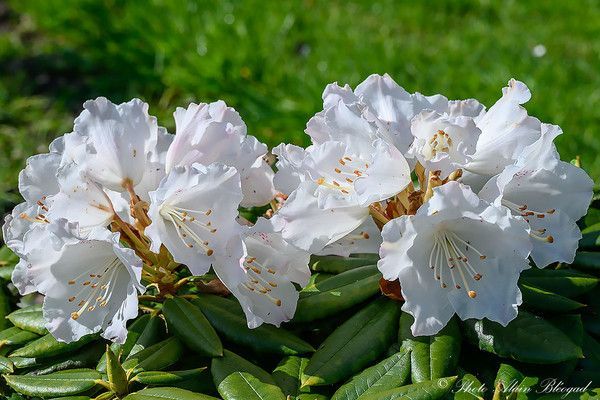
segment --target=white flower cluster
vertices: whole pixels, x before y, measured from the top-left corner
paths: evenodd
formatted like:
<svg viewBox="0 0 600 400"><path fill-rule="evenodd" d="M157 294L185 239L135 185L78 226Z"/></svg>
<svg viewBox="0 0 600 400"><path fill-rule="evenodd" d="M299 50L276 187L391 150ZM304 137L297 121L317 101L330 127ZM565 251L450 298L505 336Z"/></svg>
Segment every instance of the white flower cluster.
<svg viewBox="0 0 600 400"><path fill-rule="evenodd" d="M60 340L71 341L102 330L104 337L120 342L126 338L126 322L138 314L138 295L153 285L163 294L174 295L179 285L175 273L183 263L196 276L208 273L211 267L228 290L239 299L251 328L265 322L277 325L293 318L300 288L309 283L309 254L380 253L379 268L387 281L399 279L405 301L402 309L414 315L413 334L428 335L438 332L456 312L461 319L485 317L505 325L516 316L521 297L517 282L520 272L529 267L529 256L539 268L555 262L572 262L581 234L575 222L586 213L591 199L593 182L582 169L560 160L552 141L561 131L528 115L522 106L531 96L525 84L511 79L501 98L488 110L476 100L451 101L440 95L409 94L388 76L372 75L354 89L329 84L323 93L324 109L308 121L306 132L313 142L307 149L283 143L275 148L277 172L266 162L267 147L249 134L238 113L220 101L175 110L176 135L168 134L148 112L148 105L136 99L116 106L103 97L86 103L71 132L52 142L49 153L31 157L19 177L19 188L25 200L7 217L3 229L4 241L20 258L12 280L22 294L38 291L45 296L43 310L49 331ZM251 226L239 216L239 208L270 204L273 209Z"/></svg>
<svg viewBox="0 0 600 400"><path fill-rule="evenodd" d="M178 108L174 114L177 134L169 135L148 112L148 105L136 99L117 106L103 97L84 103L84 110L75 121L73 132L60 137L51 144L49 153L31 157L19 178L19 188L25 200L6 219L3 229L5 243L21 258L13 273L13 282L22 294L36 291L44 295L43 314L50 332L61 341L74 341L87 334L103 331L105 337L122 343L127 336L126 321L138 315L138 297L150 283L168 291L175 286L173 271L184 263L194 275L204 275L212 267L222 282L239 300L248 318L248 326L255 327L266 321L278 325L294 316L298 294L293 282L305 286L309 279L309 254L290 245L273 228L269 220L261 219L251 228L238 223L238 207L266 205L274 197L273 170L264 160L268 148L246 132L246 126L236 111L220 101L209 104L192 104L186 109Z"/></svg>
<svg viewBox="0 0 600 400"><path fill-rule="evenodd" d="M277 189L290 196L273 218L284 239L298 247L314 253L335 245L336 241L365 232L374 222L382 229L379 268L386 280L399 280L405 302L402 308L414 316L413 335L437 334L456 312L461 319L487 318L505 325L516 317L522 296L516 284L521 271L529 267L529 256L540 269L554 262L572 263L581 234L575 222L586 213L592 196L593 181L582 169L560 160L552 140L562 132L558 126L546 124L529 115L521 105L531 98L530 90L522 82L511 80L496 103L488 110L475 99L452 101L441 95L429 96L408 93L388 76L371 75L353 90L348 86L328 85L323 94L324 108L308 122L306 131L313 143L305 149L291 145L280 145L272 151L279 156L274 182ZM372 249L373 243L362 243Z"/></svg>

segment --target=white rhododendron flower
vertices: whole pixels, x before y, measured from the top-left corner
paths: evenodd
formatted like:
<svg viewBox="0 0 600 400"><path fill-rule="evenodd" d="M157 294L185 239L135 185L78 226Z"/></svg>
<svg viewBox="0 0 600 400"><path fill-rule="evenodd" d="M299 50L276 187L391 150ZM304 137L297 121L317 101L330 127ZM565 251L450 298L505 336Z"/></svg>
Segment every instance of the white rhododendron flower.
<svg viewBox="0 0 600 400"><path fill-rule="evenodd" d="M532 257L538 267L543 268L554 262L573 263L579 240L582 236L576 221L585 215L593 194L593 181L582 169L560 160L553 144L554 138L563 132L558 126L542 124L542 135L539 140L524 150L516 163L504 169L504 171L489 181L480 193L481 197L510 209L512 213L523 217L530 225L533 248Z"/></svg>
<svg viewBox="0 0 600 400"><path fill-rule="evenodd" d="M166 155L166 167L167 173L176 166L186 166L197 162L206 165L217 162L236 168L241 176L243 196L242 207L265 205L275 196L272 180L274 175L273 171L263 158L268 150L266 146L258 141L255 137L247 135L247 127L237 112L222 101L218 101L210 104L192 104L186 109L178 108L174 114L176 125L176 133L175 138Z"/></svg>
<svg viewBox="0 0 600 400"><path fill-rule="evenodd" d="M326 246L321 251L314 253L317 255L335 255L347 257L353 254L360 254L364 253L377 254L379 250L382 240L380 229L375 223L372 218L367 218L359 227L340 239Z"/></svg>
<svg viewBox="0 0 600 400"><path fill-rule="evenodd" d="M455 313L462 319L475 318L487 318L505 325L517 316L517 306L521 304L521 295L517 285L520 272L529 267L528 258L531 248L526 221L521 218L512 217L508 210L495 207L479 199L468 187L455 182L450 182L433 190L436 194L413 216L403 216L393 220L384 226L382 233L384 241L381 247L379 268L387 280L399 279L405 301L402 309L414 316L415 321L411 328L414 335L432 335L440 331Z"/></svg>
<svg viewBox="0 0 600 400"><path fill-rule="evenodd" d="M274 231L272 222L261 217L253 227L244 227L241 234L230 241L227 256L218 256L214 268L220 279L239 301L246 315L249 327L254 328L265 322L278 326L283 322L288 321L292 318L295 312L299 294L293 282L304 288L310 279L310 271L308 265L311 254L297 248L283 240L282 235Z"/></svg>
<svg viewBox="0 0 600 400"><path fill-rule="evenodd" d="M75 121L74 133L82 137L85 150L79 153L76 162L83 167L87 174L97 182L110 190L123 191L129 186L135 186L141 181L147 168L149 154L156 147L159 128L156 119L148 114L148 105L137 99L118 105L114 104L105 98L100 97L84 103L84 110Z"/></svg>
<svg viewBox="0 0 600 400"><path fill-rule="evenodd" d="M95 228L84 236L79 236L77 224L70 224L65 220L59 220L46 226L38 225L28 232L25 249L28 262L28 275L39 292L45 295L43 313L47 322L46 327L59 340L69 342L77 340L85 335L102 331L102 336L122 344L127 336L126 322L137 315L138 300L137 295L144 292L144 286L140 284L142 269L142 260L135 254L134 250L123 247L119 242L119 235L102 228Z"/></svg>
<svg viewBox="0 0 600 400"><path fill-rule="evenodd" d="M194 274L201 275L207 273L216 254L223 254L228 239L237 233L238 227L236 220L238 213L238 206L242 197L239 173L233 168L218 164L211 164L207 167L197 163L187 167L174 167L156 190L149 194L151 201L148 214L152 222L147 228L145 232L152 242L150 249L158 254L162 244L171 252L175 261L187 265Z"/></svg>

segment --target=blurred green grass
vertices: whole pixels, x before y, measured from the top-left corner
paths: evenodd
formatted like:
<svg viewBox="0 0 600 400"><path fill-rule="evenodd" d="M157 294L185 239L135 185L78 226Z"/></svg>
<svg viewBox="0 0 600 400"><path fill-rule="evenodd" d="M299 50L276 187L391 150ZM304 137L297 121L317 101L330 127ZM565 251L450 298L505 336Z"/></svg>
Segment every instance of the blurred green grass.
<svg viewBox="0 0 600 400"><path fill-rule="evenodd" d="M442 93L451 98L476 97L489 106L499 97L501 88L512 76L529 84L534 96L526 108L543 121L561 125L566 133L557 141L564 160L580 155L584 166L596 181L600 176L600 42L600 1L493 1L457 0L417 2L413 1L297 1L289 2L258 0L238 1L144 0L14 0L0 3L0 199L6 206L17 200L16 178L27 156L42 151L53 137L68 132L85 99L103 95L116 102L139 96L150 103L151 110L166 127L173 129L172 111L190 101L212 101L221 98L238 109L252 133L273 146L283 141L306 145L303 129L308 118L321 109L321 91L328 82L356 84L372 73L390 73L405 89L429 94ZM532 50L542 44L547 52L538 58Z"/></svg>

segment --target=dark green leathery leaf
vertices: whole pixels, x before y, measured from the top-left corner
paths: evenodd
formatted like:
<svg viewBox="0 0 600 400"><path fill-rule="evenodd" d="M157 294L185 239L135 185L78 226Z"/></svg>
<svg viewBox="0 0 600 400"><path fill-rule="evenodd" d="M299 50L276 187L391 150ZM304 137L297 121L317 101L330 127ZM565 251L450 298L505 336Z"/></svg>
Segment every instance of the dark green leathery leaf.
<svg viewBox="0 0 600 400"><path fill-rule="evenodd" d="M152 371L165 369L178 361L183 353L183 348L178 338L172 337L155 344L145 349L138 352L123 363L123 367L127 372L132 371L130 375L134 375L139 372L144 371Z"/></svg>
<svg viewBox="0 0 600 400"><path fill-rule="evenodd" d="M549 269L544 269L533 268L523 271L519 283L528 284L565 297L575 297L585 293L593 289L598 284L598 278L588 274L571 269L559 269L555 270Z"/></svg>
<svg viewBox="0 0 600 400"><path fill-rule="evenodd" d="M519 310L518 316L505 327L497 323L486 320L468 320L464 322L464 332L471 343L483 350L503 357L512 358L519 361L531 363L552 364L583 357L581 348L571 341L567 335L547 321L523 310Z"/></svg>
<svg viewBox="0 0 600 400"><path fill-rule="evenodd" d="M192 301L203 313L218 332L233 343L254 349L258 353L271 353L287 355L293 355L314 352L314 348L308 343L282 328L277 328L268 324L264 324L254 329L248 329L246 318L240 306L236 301L213 295L202 295L201 297Z"/></svg>
<svg viewBox="0 0 600 400"><path fill-rule="evenodd" d="M363 397L359 400L404 400L408 399L413 400L424 400L441 399L453 389L457 378L455 377L445 377L435 380L425 381L404 386L397 388L375 393Z"/></svg>
<svg viewBox="0 0 600 400"><path fill-rule="evenodd" d="M312 256L310 266L313 271L337 274L359 267L368 265L372 265L378 261L375 257L352 257L330 256Z"/></svg>
<svg viewBox="0 0 600 400"><path fill-rule="evenodd" d="M410 327L415 319L409 314L403 312L400 320L399 337L399 341L401 348L405 348L411 350L411 377L413 383L431 380L453 375L456 371L456 367L459 359L462 340L456 319L452 318L444 328L437 334L430 336L424 336L414 337L411 332Z"/></svg>
<svg viewBox="0 0 600 400"><path fill-rule="evenodd" d="M275 382L269 373L238 355L228 350L224 350L223 357L213 358L211 364L211 371L215 385L217 387L222 380L233 372L246 372L260 379L262 382L274 384Z"/></svg>
<svg viewBox="0 0 600 400"><path fill-rule="evenodd" d="M9 374L14 372L14 365L12 360L7 357L1 356L0 357L0 374Z"/></svg>
<svg viewBox="0 0 600 400"><path fill-rule="evenodd" d="M35 305L14 311L7 316L8 320L15 326L27 331L33 332L39 335L44 335L48 333L48 331L45 326L46 322L42 314L42 305Z"/></svg>
<svg viewBox="0 0 600 400"><path fill-rule="evenodd" d="M514 367L507 364L501 364L498 370L494 383L494 388L499 388L502 392L503 395L508 396L512 395L512 398L525 400L525 399L529 398L528 393L535 391L533 387L538 384L538 378L534 377L527 377Z"/></svg>
<svg viewBox="0 0 600 400"><path fill-rule="evenodd" d="M336 383L348 378L373 362L387 349L395 338L397 330L400 311L399 304L385 298L380 298L361 310L341 325L324 341L311 358L304 372L302 379L302 386L316 386Z"/></svg>
<svg viewBox="0 0 600 400"><path fill-rule="evenodd" d="M576 255L573 265L575 268L593 271L600 271L600 252L597 251L593 252L583 251L579 251Z"/></svg>
<svg viewBox="0 0 600 400"><path fill-rule="evenodd" d="M586 306L579 302L534 286L523 283L519 285L523 296L523 302L526 307L542 311L565 312L572 311Z"/></svg>
<svg viewBox="0 0 600 400"><path fill-rule="evenodd" d="M103 353L104 346L100 341L89 344L74 353L67 353L51 357L50 358L32 359L36 361L33 369L28 370L26 374L43 375L67 369L75 369L92 367Z"/></svg>
<svg viewBox="0 0 600 400"><path fill-rule="evenodd" d="M292 356L288 356L281 361L272 373L273 378L286 396L295 396L299 393L301 376L304 369L308 363L309 359L304 357Z"/></svg>
<svg viewBox="0 0 600 400"><path fill-rule="evenodd" d="M17 346L22 345L31 341L39 338L40 336L34 333L29 331L25 331L17 327L10 327L0 332L0 348L7 346Z"/></svg>
<svg viewBox="0 0 600 400"><path fill-rule="evenodd" d="M112 343L110 346L111 351L122 360L126 359L150 320L150 316L149 313L135 319L128 329L127 337L125 343L121 344L117 343ZM106 352L104 352L96 367L97 370L102 373L106 372Z"/></svg>
<svg viewBox="0 0 600 400"><path fill-rule="evenodd" d="M131 342L127 340L123 347L123 357L129 359L138 352L150 346L159 342L165 336L166 328L163 319L155 315L149 317L147 324L144 325L142 330L133 337ZM133 342L134 337L138 338Z"/></svg>
<svg viewBox="0 0 600 400"><path fill-rule="evenodd" d="M214 329L199 308L183 298L172 298L165 301L163 307L163 314L167 321L170 330L188 347L202 355L214 357L223 355L223 348L220 340Z"/></svg>
<svg viewBox="0 0 600 400"><path fill-rule="evenodd" d="M169 385L185 381L198 376L207 369L205 367L189 370L177 371L149 371L141 372L134 377L133 381L146 385L155 385L160 386Z"/></svg>
<svg viewBox="0 0 600 400"><path fill-rule="evenodd" d="M408 382L410 374L410 350L405 348L375 365L366 369L354 377L348 382L340 387L334 394L331 400L357 400L365 396L402 386Z"/></svg>
<svg viewBox="0 0 600 400"><path fill-rule="evenodd" d="M266 383L247 372L234 372L221 381L218 387L219 394L226 400L235 400L239 399L252 400L286 400L285 396L279 387L273 384Z"/></svg>
<svg viewBox="0 0 600 400"><path fill-rule="evenodd" d="M79 349L99 337L98 333L85 336L74 342L68 343L60 342L49 333L44 336L29 343L11 353L9 357L33 357L38 358L49 357L59 355Z"/></svg>
<svg viewBox="0 0 600 400"><path fill-rule="evenodd" d="M364 301L375 295L379 290L379 280L381 276L375 264L353 269L306 287L300 292L300 296L294 318L294 322L307 322L333 315L342 310L347 309Z"/></svg>
<svg viewBox="0 0 600 400"><path fill-rule="evenodd" d="M38 376L28 375L8 375L4 377L8 385L16 391L29 396L50 397L67 396L76 395L87 391L96 386L101 377L100 373L91 369L77 369L56 372L51 374Z"/></svg>
<svg viewBox="0 0 600 400"><path fill-rule="evenodd" d="M132 393L123 398L123 400L219 400L215 398L204 394L196 393L183 389L171 387L159 387L155 388L146 388L134 393Z"/></svg>
<svg viewBox="0 0 600 400"><path fill-rule="evenodd" d="M223 398L227 400L232 399L246 399L250 400L259 399L285 400L285 396L274 380L268 372L230 351L224 350L224 357L217 358L213 358L211 365L211 371L215 385Z"/></svg>

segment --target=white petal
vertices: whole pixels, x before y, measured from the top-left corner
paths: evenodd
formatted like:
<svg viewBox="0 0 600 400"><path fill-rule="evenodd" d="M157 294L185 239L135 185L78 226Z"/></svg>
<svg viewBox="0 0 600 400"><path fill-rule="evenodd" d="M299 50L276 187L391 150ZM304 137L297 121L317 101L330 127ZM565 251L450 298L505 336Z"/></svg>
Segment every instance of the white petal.
<svg viewBox="0 0 600 400"><path fill-rule="evenodd" d="M11 280L22 296L35 292L36 290L35 286L32 280L28 274L28 264L25 260L21 259L15 266L11 276Z"/></svg>
<svg viewBox="0 0 600 400"><path fill-rule="evenodd" d="M57 178L57 173L61 159L61 155L54 153L36 155L28 158L25 169L20 172L19 177L19 190L25 200L30 203L34 204L46 197L57 193L59 189Z"/></svg>
<svg viewBox="0 0 600 400"><path fill-rule="evenodd" d="M380 230L374 222L372 218L367 218L359 227L337 241L330 244L315 254L320 255L336 255L344 257L348 257L352 254L378 254L382 242L382 238Z"/></svg>
<svg viewBox="0 0 600 400"><path fill-rule="evenodd" d="M369 215L368 209L360 207L350 207L326 209L319 208L316 195L317 185L311 182L304 182L290 196L276 215L281 224L280 228L284 238L296 246L312 253L317 252L327 245L343 237L358 227Z"/></svg>
<svg viewBox="0 0 600 400"><path fill-rule="evenodd" d="M222 254L229 239L240 229L236 221L238 207L242 197L239 175L235 169L218 164L211 164L207 168L198 163L190 167L176 167L165 177L156 191L150 192L151 202L149 212L152 224L146 228L146 234L151 240L151 249L156 252L163 243L177 262L186 264L194 274L201 275L207 272L216 254Z"/></svg>
<svg viewBox="0 0 600 400"><path fill-rule="evenodd" d="M89 229L93 227L100 226L104 227L108 225L113 217L112 203L108 196L99 185L94 182L76 165L70 164L60 169L58 176L60 191L55 195L51 197L51 204L46 216L51 221L61 218L78 222L82 230Z"/></svg>
<svg viewBox="0 0 600 400"><path fill-rule="evenodd" d="M290 144L283 144L283 143L272 149L272 153L277 156L278 160L276 164L277 170L273 179L275 188L279 191L287 195L288 195L299 186L299 184L306 179L305 172L302 168L303 162L306 157L306 151L301 147Z"/></svg>
<svg viewBox="0 0 600 400"><path fill-rule="evenodd" d="M473 118L477 120L482 117L485 113L485 106L475 99L467 99L465 100L453 100L448 102L448 109L447 113L453 117L464 116Z"/></svg>
<svg viewBox="0 0 600 400"><path fill-rule="evenodd" d="M540 237L532 237L533 249L531 255L536 267L543 268L555 262L563 262L569 264L573 263L578 246L582 235L578 226L569 216L559 210L551 214L546 214L545 218L541 219L534 216L528 218L532 234ZM553 237L551 243L546 240L549 236Z"/></svg>
<svg viewBox="0 0 600 400"><path fill-rule="evenodd" d="M273 183L273 179L275 174L272 168L261 156L254 163L250 168L245 169L244 173L241 177L241 183L243 198L241 205L243 207L255 207L262 206L270 202L276 194Z"/></svg>
<svg viewBox="0 0 600 400"><path fill-rule="evenodd" d="M142 180L149 152L157 145L157 133L158 129L156 118L149 116L147 104L138 99L134 99L127 103L116 105L104 98L100 97L83 103L85 109L75 121L75 133L86 138L86 150L85 159L78 161L94 179L111 190L124 191L123 184L129 180L134 186Z"/></svg>
<svg viewBox="0 0 600 400"><path fill-rule="evenodd" d="M474 159L467 167L469 171L485 175L494 175L501 172L504 167L514 162L519 156L525 147L529 146L541 136L541 122L535 118L528 116L526 110L520 105L530 100L531 94L524 83L510 79L509 86L503 89L503 95L478 122L477 126L481 131Z"/></svg>
<svg viewBox="0 0 600 400"><path fill-rule="evenodd" d="M406 160L400 151L395 147L380 139L374 142L373 147L373 151L372 164L367 168L363 174L354 181L354 187L356 191L359 204L367 208L372 203L392 197L406 188L411 181L410 172L410 168Z"/></svg>

